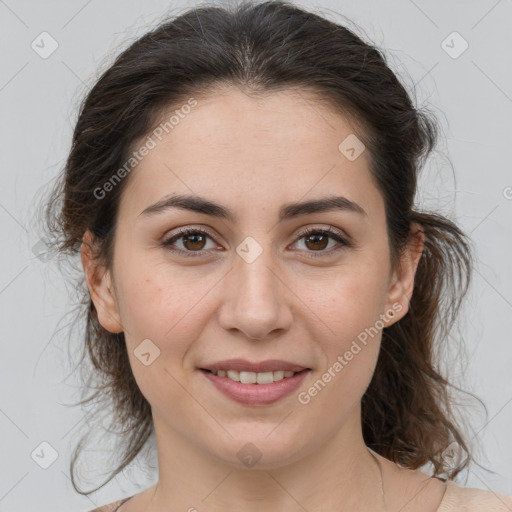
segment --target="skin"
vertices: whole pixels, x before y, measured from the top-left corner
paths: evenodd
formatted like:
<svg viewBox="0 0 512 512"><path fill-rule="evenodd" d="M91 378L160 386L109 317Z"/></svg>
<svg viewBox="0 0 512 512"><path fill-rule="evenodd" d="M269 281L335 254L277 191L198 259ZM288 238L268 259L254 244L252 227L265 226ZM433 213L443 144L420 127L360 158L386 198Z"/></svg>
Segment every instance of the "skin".
<svg viewBox="0 0 512 512"><path fill-rule="evenodd" d="M360 418L362 397L371 380L380 348L381 330L306 406L298 402L297 393L309 389L362 332L392 308L402 307L385 325L391 325L407 313L423 239L416 236L404 254L399 271L391 271L383 198L370 177L368 150L351 162L337 147L354 130L348 121L306 94L288 90L255 99L232 86L198 100L198 105L133 169L120 203L112 273L94 264L89 247L90 232L84 236L82 259L88 286L102 326L110 332L124 331L132 369L140 389L152 406L159 464L159 482L122 505L120 512L153 512L165 510L256 511L384 510L379 466L364 444ZM233 356L251 360L284 359L313 369L299 390L269 406L250 406L237 403L219 393L197 368ZM380 456L387 510L437 511L446 484L423 473L400 467ZM239 219L234 222L176 208L153 216L139 215L146 208L166 196L181 194L198 194L233 209ZM331 194L342 195L362 206L367 216L341 210L311 214L278 223L277 212L284 203L321 198ZM176 240L175 249L204 252L199 257L180 256L159 244L183 226L206 229L211 235L198 244ZM354 245L333 251L339 244L333 239L320 247L297 235L302 227L325 229L330 227L351 239ZM250 265L236 253L236 247L249 235L262 247L262 253ZM149 339L160 349L160 356L146 367L133 353L143 339ZM249 441L263 454L256 465L248 469L236 454ZM306 256L325 253L314 259Z"/></svg>

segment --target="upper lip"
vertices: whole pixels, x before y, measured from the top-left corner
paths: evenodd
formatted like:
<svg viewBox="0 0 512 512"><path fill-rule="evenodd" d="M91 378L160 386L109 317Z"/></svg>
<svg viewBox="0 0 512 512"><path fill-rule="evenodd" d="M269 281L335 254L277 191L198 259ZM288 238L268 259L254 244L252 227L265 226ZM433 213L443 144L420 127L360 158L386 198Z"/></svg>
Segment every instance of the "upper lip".
<svg viewBox="0 0 512 512"><path fill-rule="evenodd" d="M308 368L307 367L281 360L268 360L257 362L252 362L242 359L231 359L227 360L219 361L202 367L202 369L213 371L226 370L247 371L256 373L274 371L289 371L298 372Z"/></svg>

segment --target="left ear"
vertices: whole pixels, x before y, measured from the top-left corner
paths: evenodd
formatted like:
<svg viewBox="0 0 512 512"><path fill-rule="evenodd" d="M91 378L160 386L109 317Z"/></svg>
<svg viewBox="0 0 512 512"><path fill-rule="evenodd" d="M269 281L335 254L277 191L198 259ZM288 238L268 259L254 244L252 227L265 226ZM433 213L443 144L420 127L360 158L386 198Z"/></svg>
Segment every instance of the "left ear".
<svg viewBox="0 0 512 512"><path fill-rule="evenodd" d="M388 290L388 301L386 305L386 311L393 309L396 313L386 326L391 325L406 315L409 309L409 304L413 294L415 276L419 261L424 248L425 235L423 231L423 227L418 223L411 223L411 238L401 257L398 270L394 271Z"/></svg>

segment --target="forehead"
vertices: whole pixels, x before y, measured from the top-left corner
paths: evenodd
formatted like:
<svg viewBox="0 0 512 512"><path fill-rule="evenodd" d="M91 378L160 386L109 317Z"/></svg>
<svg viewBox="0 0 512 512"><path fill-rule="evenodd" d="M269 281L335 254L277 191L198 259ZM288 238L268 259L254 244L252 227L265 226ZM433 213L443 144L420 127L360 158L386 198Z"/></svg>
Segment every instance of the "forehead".
<svg viewBox="0 0 512 512"><path fill-rule="evenodd" d="M325 152L328 146L337 150L339 139L356 132L348 117L337 114L327 102L312 91L293 89L270 92L256 95L247 93L234 86L230 86L196 99L197 105L185 115L180 116L179 125L171 128L176 140L186 138L189 144L199 145L207 144L219 150L225 149L257 152L258 147L281 151L284 156L293 157L291 149L313 152L318 151ZM176 112L182 110L176 105L163 113L159 121L161 126ZM265 154L261 151L257 153L260 160L265 159Z"/></svg>
<svg viewBox="0 0 512 512"><path fill-rule="evenodd" d="M174 117L178 122L160 135L161 141L149 132L156 144L132 171L125 194L131 197L130 204L143 207L171 193L194 193L215 198L217 202L233 202L233 198L242 198L241 206L276 200L282 202L296 201L308 194L316 197L339 192L355 202L367 204L370 210L377 205L380 197L369 172L369 156L366 150L351 161L342 150L344 142L355 136L355 130L350 121L307 92L294 90L279 91L256 97L250 96L233 86L206 96L197 96L195 106ZM180 107L174 104L172 108L164 112L155 127L162 126Z"/></svg>

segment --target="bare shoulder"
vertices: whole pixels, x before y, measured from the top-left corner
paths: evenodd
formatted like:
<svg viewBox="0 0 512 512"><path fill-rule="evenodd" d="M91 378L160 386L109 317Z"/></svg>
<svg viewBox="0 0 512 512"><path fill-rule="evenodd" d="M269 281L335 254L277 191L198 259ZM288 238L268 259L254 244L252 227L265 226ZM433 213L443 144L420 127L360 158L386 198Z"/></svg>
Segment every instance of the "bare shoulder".
<svg viewBox="0 0 512 512"><path fill-rule="evenodd" d="M419 470L413 470L397 466L386 459L380 458L386 466L385 470L390 498L398 500L391 503L391 510L400 510L404 512L452 512L456 510L465 510L473 512L512 512L512 496L488 490L462 487L452 481L431 477Z"/></svg>
<svg viewBox="0 0 512 512"><path fill-rule="evenodd" d="M507 512L512 510L512 496L486 489L472 488L467 488L457 484L452 481L447 481L448 487L444 508L440 508L438 512L448 512L456 507L462 509L467 509L476 512L480 511L491 512Z"/></svg>

